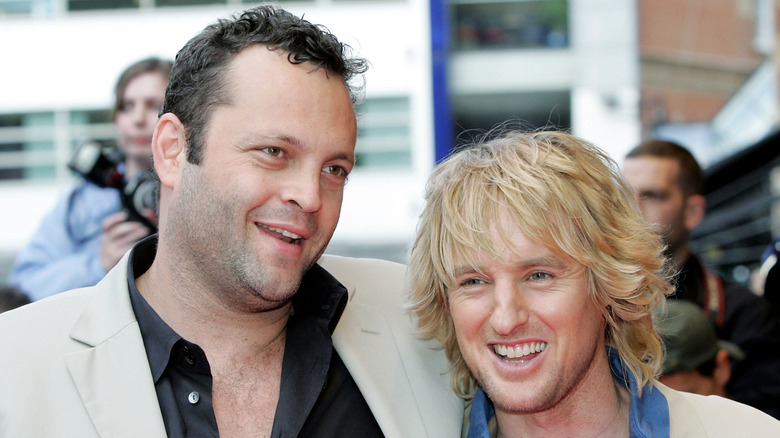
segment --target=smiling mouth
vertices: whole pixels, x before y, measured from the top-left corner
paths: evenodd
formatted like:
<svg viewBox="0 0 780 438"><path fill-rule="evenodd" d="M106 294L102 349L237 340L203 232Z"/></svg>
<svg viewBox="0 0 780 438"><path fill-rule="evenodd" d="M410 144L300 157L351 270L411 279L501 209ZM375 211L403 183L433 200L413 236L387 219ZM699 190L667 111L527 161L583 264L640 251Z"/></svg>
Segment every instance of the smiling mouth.
<svg viewBox="0 0 780 438"><path fill-rule="evenodd" d="M545 350L547 346L547 342L530 342L532 343L520 344L515 346L511 346L495 344L493 346L494 353L504 361L522 363L530 359Z"/></svg>
<svg viewBox="0 0 780 438"><path fill-rule="evenodd" d="M289 244L300 244L303 240L302 236L296 234L279 228L274 227L270 227L259 223L256 223L257 226L263 229L268 232L272 236Z"/></svg>

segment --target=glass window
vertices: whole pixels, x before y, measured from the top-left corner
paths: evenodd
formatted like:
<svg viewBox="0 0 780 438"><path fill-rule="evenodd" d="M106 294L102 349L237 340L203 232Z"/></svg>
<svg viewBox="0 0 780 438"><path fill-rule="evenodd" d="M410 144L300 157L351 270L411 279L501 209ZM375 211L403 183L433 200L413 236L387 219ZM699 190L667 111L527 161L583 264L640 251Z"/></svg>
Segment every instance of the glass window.
<svg viewBox="0 0 780 438"><path fill-rule="evenodd" d="M52 180L72 174L66 167L74 146L80 142L88 139L102 141L111 145L115 140L115 128L110 118L110 110L89 110L85 111L73 111L12 114L0 114L0 180L17 180L21 179L42 180Z"/></svg>
<svg viewBox="0 0 780 438"><path fill-rule="evenodd" d="M139 8L139 0L68 0L67 4L70 11L80 11L87 10L106 9Z"/></svg>
<svg viewBox="0 0 780 438"><path fill-rule="evenodd" d="M453 5L453 49L460 50L487 48L547 48L568 46L568 9L566 0L548 0L478 1L462 0Z"/></svg>
<svg viewBox="0 0 780 438"><path fill-rule="evenodd" d="M3 15L20 14L30 14L33 7L32 0L21 1L11 0L0 0L0 19Z"/></svg>
<svg viewBox="0 0 780 438"><path fill-rule="evenodd" d="M156 6L191 6L219 4L225 4L227 0L156 0L155 2Z"/></svg>
<svg viewBox="0 0 780 438"><path fill-rule="evenodd" d="M0 115L0 159L0 179L52 179L55 175L54 144L54 118L53 113L32 113L28 114L12 114Z"/></svg>
<svg viewBox="0 0 780 438"><path fill-rule="evenodd" d="M367 99L358 107L358 135L356 147L356 163L358 167L387 168L412 167L411 145L410 111L408 97L387 97Z"/></svg>

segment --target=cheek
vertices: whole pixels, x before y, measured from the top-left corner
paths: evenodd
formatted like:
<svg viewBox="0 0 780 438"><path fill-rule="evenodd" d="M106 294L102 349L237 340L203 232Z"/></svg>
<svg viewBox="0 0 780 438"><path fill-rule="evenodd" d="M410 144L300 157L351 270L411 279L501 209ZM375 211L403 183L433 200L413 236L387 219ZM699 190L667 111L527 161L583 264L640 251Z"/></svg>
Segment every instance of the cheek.
<svg viewBox="0 0 780 438"><path fill-rule="evenodd" d="M477 305L472 302L467 302L456 300L450 300L450 313L457 337L461 340L474 339L481 333L482 329L489 319L490 313L484 306Z"/></svg>
<svg viewBox="0 0 780 438"><path fill-rule="evenodd" d="M158 118L158 112L157 110L152 108L152 109L148 110L147 113L146 117L147 121L147 125L153 126L156 125Z"/></svg>
<svg viewBox="0 0 780 438"><path fill-rule="evenodd" d="M603 316L592 302L587 296L585 292L581 292L584 296L585 300L579 300L572 302L562 302L552 306L546 310L540 310L537 314L542 321L548 326L553 328L557 331L563 332L564 331L572 333L577 337L584 337L591 334L597 334L603 331L604 320Z"/></svg>
<svg viewBox="0 0 780 438"><path fill-rule="evenodd" d="M114 122L117 128L120 132L121 133L127 130L129 122L127 117L121 114L119 114L115 117Z"/></svg>
<svg viewBox="0 0 780 438"><path fill-rule="evenodd" d="M335 228L339 220L343 199L343 191L340 190L336 192L323 192L323 201L320 217L321 223L326 224L330 228Z"/></svg>

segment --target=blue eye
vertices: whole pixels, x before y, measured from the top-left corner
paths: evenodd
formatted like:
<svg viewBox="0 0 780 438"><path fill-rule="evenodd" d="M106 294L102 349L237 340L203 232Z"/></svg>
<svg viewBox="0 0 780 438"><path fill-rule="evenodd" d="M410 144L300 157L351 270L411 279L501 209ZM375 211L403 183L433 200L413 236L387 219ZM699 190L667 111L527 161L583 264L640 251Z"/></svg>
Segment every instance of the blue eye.
<svg viewBox="0 0 780 438"><path fill-rule="evenodd" d="M460 283L460 286L471 286L480 285L485 283L484 281L478 278L470 278L465 280Z"/></svg>
<svg viewBox="0 0 780 438"><path fill-rule="evenodd" d="M550 278L550 274L549 274L545 272L535 272L531 274L529 278L532 280L545 280L549 278Z"/></svg>

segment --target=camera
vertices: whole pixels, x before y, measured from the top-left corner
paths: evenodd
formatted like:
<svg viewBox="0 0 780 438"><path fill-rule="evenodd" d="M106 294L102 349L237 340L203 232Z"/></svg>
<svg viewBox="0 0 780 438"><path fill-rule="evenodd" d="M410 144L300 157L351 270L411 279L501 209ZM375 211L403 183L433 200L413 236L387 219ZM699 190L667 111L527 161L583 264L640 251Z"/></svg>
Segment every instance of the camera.
<svg viewBox="0 0 780 438"><path fill-rule="evenodd" d="M68 164L69 168L87 180L101 187L115 188L119 190L122 205L128 216L128 220L142 223L152 230L156 230L156 226L143 216L142 212L147 209L154 209L156 198L155 193L157 185L156 179L151 171L142 171L127 179L120 170L123 160L120 152L97 141L86 141L77 146Z"/></svg>

